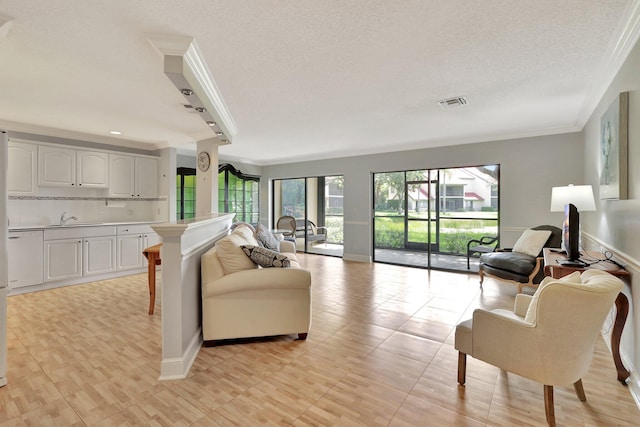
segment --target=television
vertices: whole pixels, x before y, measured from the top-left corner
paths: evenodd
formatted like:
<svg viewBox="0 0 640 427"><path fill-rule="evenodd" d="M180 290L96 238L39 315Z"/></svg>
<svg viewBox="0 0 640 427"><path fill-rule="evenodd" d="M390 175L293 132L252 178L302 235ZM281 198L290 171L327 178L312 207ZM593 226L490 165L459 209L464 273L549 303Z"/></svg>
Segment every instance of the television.
<svg viewBox="0 0 640 427"><path fill-rule="evenodd" d="M579 249L580 235L579 214L575 205L571 204L565 204L565 216L563 226L563 248L566 253L568 263L579 263L580 254Z"/></svg>

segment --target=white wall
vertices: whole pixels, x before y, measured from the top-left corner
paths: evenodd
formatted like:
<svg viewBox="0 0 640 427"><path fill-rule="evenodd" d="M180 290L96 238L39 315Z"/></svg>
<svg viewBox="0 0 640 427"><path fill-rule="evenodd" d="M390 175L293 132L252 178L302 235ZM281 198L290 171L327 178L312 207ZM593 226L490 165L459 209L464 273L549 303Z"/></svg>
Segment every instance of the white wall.
<svg viewBox="0 0 640 427"><path fill-rule="evenodd" d="M624 291L630 300L630 310L622 339L621 353L626 366L633 370L630 382L630 387L640 403L640 377L636 371L640 366L640 308L640 259L640 43L637 43L603 97L583 130L585 145L585 181L593 186L596 199L597 211L581 214L582 229L590 239L592 246L598 249L603 248L613 252L632 274L631 284ZM630 92L629 103L628 200L599 200L600 140L600 118L619 94L626 91Z"/></svg>
<svg viewBox="0 0 640 427"><path fill-rule="evenodd" d="M290 178L327 175L344 175L345 245L345 259L366 260L371 258L371 190L372 173L403 170L496 164L501 165L501 241L504 247L513 244L523 229L542 224L562 224L562 213L550 212L551 187L570 184L583 184L583 144L581 133L564 134L512 140L488 142L363 156L269 166L263 167L261 186L261 222L267 224L270 220L269 193L271 188L270 181L275 178Z"/></svg>

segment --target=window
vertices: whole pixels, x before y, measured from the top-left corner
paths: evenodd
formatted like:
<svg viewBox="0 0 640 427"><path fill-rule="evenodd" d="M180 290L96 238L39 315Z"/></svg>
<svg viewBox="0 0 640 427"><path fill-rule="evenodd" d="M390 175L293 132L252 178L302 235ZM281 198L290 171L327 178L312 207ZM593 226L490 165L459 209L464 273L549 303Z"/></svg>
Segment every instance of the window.
<svg viewBox="0 0 640 427"><path fill-rule="evenodd" d="M260 178L257 176L245 175L229 164L219 165L218 184L218 212L236 212L236 221L248 222L257 226L259 219L259 184ZM195 217L196 181L196 170L192 168L182 168L177 168L177 194L177 219L188 219Z"/></svg>
<svg viewBox="0 0 640 427"><path fill-rule="evenodd" d="M236 221L247 222L257 226L259 220L259 191L260 177L251 175L244 174L229 164L223 164L219 166L218 185L218 208L219 212L236 212Z"/></svg>
<svg viewBox="0 0 640 427"><path fill-rule="evenodd" d="M177 169L176 185L177 189L176 194L177 209L176 210L178 220L193 218L195 215L195 200L196 170L193 168L186 168L182 167Z"/></svg>

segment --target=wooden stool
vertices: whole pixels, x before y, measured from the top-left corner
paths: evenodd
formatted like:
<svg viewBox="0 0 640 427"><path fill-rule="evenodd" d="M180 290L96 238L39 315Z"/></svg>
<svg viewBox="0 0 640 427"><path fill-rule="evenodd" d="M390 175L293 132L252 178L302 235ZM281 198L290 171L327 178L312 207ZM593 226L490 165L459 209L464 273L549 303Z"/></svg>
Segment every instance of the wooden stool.
<svg viewBox="0 0 640 427"><path fill-rule="evenodd" d="M160 250L162 243L149 247L143 250L143 254L148 261L148 282L150 298L149 309L148 314L151 315L154 313L155 302L156 294L155 296L156 288L156 266L161 265Z"/></svg>

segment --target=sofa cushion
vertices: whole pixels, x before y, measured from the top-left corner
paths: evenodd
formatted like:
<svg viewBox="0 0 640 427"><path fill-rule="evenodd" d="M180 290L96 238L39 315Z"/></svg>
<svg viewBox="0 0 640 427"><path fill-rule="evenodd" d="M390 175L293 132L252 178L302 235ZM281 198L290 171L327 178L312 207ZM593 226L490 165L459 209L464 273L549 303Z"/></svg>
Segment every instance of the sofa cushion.
<svg viewBox="0 0 640 427"><path fill-rule="evenodd" d="M290 267L290 261L287 256L263 247L250 245L243 245L242 250L250 260L261 266L266 268L275 267Z"/></svg>
<svg viewBox="0 0 640 427"><path fill-rule="evenodd" d="M528 276L536 265L536 257L517 252L493 252L481 255L480 260L481 263L493 268L510 272L523 276Z"/></svg>
<svg viewBox="0 0 640 427"><path fill-rule="evenodd" d="M237 227L231 234L217 241L215 245L217 254L225 274L230 274L239 271L256 268L258 267L253 261L246 256L241 247L243 245L253 245L257 246L257 242L248 228L244 227ZM248 236L244 230L249 230Z"/></svg>
<svg viewBox="0 0 640 427"><path fill-rule="evenodd" d="M525 322L533 324L537 321L536 320L537 306L540 293L544 287L551 283L582 283L581 274L578 270L572 273L559 279L557 279L550 277L545 277L542 281L538 287L531 300L525 316Z"/></svg>
<svg viewBox="0 0 640 427"><path fill-rule="evenodd" d="M255 234L256 239L260 246L278 252L280 251L280 243L276 237L262 224L258 224Z"/></svg>
<svg viewBox="0 0 640 427"><path fill-rule="evenodd" d="M545 244L551 235L551 231L547 230L537 230L527 229L520 237L515 244L512 250L515 252L526 254L537 258Z"/></svg>

